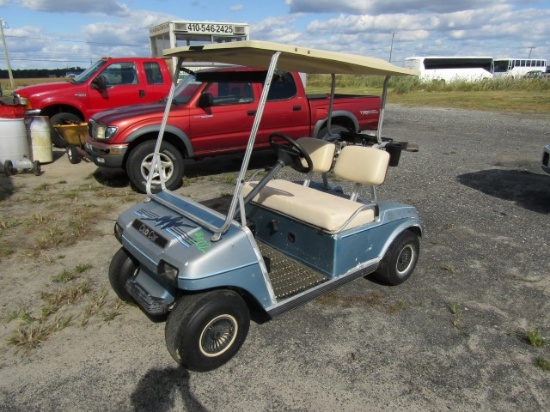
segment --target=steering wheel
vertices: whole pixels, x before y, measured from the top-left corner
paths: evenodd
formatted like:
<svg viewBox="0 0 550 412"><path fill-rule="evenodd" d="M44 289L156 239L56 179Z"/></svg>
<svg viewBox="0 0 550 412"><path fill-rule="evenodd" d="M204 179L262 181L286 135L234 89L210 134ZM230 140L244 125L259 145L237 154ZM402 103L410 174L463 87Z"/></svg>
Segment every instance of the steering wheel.
<svg viewBox="0 0 550 412"><path fill-rule="evenodd" d="M313 163L309 155L302 146L297 143L294 139L284 134L276 132L271 134L269 137L269 142L271 147L276 153L278 157L278 161L282 163L285 166L289 165L298 172L307 173L313 169ZM304 159L308 166L305 166L301 160ZM283 142L277 141L275 140L283 140Z"/></svg>

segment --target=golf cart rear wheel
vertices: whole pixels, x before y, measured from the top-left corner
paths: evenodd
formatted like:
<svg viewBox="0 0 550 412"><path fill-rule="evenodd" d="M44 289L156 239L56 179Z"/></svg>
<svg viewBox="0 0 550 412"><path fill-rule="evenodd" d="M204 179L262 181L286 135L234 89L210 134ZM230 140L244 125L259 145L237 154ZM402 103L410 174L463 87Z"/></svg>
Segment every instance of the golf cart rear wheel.
<svg viewBox="0 0 550 412"><path fill-rule="evenodd" d="M137 261L134 260L124 248L120 248L112 259L109 269L109 280L112 288L119 298L123 301L129 303L136 303L125 287L128 280L136 276L138 272L139 268Z"/></svg>
<svg viewBox="0 0 550 412"><path fill-rule="evenodd" d="M414 270L418 260L419 254L420 244L418 235L410 230L405 230L395 239L387 251L378 268L374 275L377 280L385 284L394 286L405 282L411 275Z"/></svg>
<svg viewBox="0 0 550 412"><path fill-rule="evenodd" d="M200 371L207 371L215 369L221 366L231 359L238 351L246 339L250 322L250 316L247 305L238 293L228 290L217 290L209 292L184 296L177 303L168 318L165 329L166 344L169 352L178 363L189 370Z"/></svg>

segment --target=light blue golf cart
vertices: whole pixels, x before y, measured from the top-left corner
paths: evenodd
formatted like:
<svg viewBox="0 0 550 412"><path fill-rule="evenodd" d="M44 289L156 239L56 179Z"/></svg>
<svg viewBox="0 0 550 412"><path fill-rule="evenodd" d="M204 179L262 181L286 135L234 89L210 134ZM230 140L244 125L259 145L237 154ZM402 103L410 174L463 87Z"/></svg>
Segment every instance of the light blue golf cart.
<svg viewBox="0 0 550 412"><path fill-rule="evenodd" d="M389 77L418 74L379 59L258 41L245 41L168 49L164 56L178 58L178 67L190 62L212 62L262 67L267 70L263 91L233 195L224 213L165 189L159 152L174 90L170 92L147 186L147 199L119 215L114 232L122 246L112 259L108 275L113 289L122 300L138 304L145 313L153 319L166 318L165 336L167 348L175 360L184 367L196 371L208 371L223 365L236 354L247 336L250 320L264 321L328 292L352 280L369 275L388 285L398 285L410 277L418 260L422 227L416 209L411 205L377 200L376 187L384 182L391 157L389 148L392 141L381 137L384 104ZM326 139L305 138L294 140L277 132L270 136L271 147L277 153L277 162L260 178L245 179L269 91L277 70L332 74L331 98L333 102L336 74L386 76L379 126L375 136L346 136L329 134ZM292 181L281 178L291 168L297 170L302 178ZM161 189L152 190L152 180L161 179ZM338 188L331 181L333 176L338 179ZM332 112L328 110L329 131ZM362 192L369 193L368 199L363 199Z"/></svg>

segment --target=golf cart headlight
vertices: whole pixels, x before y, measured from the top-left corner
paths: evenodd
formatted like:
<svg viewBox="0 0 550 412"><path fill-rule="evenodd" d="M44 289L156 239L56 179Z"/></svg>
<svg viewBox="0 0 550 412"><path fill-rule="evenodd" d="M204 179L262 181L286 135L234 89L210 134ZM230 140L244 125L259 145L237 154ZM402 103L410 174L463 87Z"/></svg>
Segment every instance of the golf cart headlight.
<svg viewBox="0 0 550 412"><path fill-rule="evenodd" d="M177 282L178 274L179 272L177 268L163 261L161 261L159 269L159 274L172 283L176 283Z"/></svg>
<svg viewBox="0 0 550 412"><path fill-rule="evenodd" d="M109 139L117 132L118 128L113 126L97 126L96 130L96 134L95 138L98 140L107 140Z"/></svg>

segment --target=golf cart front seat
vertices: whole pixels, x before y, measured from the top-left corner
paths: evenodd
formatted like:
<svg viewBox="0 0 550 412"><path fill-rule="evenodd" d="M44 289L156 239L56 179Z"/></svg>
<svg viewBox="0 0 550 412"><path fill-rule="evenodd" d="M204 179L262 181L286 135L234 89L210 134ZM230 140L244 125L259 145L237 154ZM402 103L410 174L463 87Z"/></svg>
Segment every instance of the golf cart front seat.
<svg viewBox="0 0 550 412"><path fill-rule="evenodd" d="M361 185L368 185L377 186L384 182L389 162L389 155L386 151L366 146L346 146L342 150L336 161L333 171L336 176L354 183L354 189L350 198L339 196L281 179L271 180L252 200L253 204L272 210L323 230L330 233L336 233L346 229L350 229L373 222L377 218L378 208L375 202L365 203L358 201L359 189ZM247 182L243 187L243 195L246 196L258 182Z"/></svg>
<svg viewBox="0 0 550 412"><path fill-rule="evenodd" d="M297 140L297 142L309 155L312 161L313 167L308 173L306 178L304 181L304 186L309 186L314 173L319 173L324 174L330 171L334 163L334 159L336 151L336 146L334 143L319 139L317 138L305 137ZM306 168L307 162L302 158L302 165Z"/></svg>

